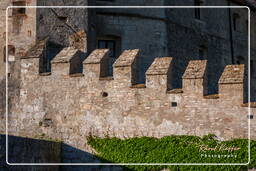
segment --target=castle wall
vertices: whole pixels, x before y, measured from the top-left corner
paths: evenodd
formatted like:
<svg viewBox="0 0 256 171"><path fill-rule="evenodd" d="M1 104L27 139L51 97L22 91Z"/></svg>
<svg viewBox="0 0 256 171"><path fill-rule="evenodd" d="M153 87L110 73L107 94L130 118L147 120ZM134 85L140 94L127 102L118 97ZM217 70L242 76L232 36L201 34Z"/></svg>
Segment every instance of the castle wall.
<svg viewBox="0 0 256 171"><path fill-rule="evenodd" d="M35 9L26 9L25 13L24 14L14 13L15 9L11 8L8 11L8 45L10 45L14 47L14 53L9 53L10 67L13 67L13 63L15 59L14 55L15 56L18 57L24 55L24 54L27 50L33 46L36 40L35 38L36 32L36 25L30 23L35 23L36 20ZM1 18L0 21L1 25L0 26L0 33L1 37L0 42L0 78L3 78L5 71L4 52L4 48L6 45L6 10L8 6L13 6L16 1L2 0L0 6L1 9L0 14ZM35 0L30 0L32 1L25 1L27 6L33 5L37 5ZM9 51L13 47L8 47Z"/></svg>
<svg viewBox="0 0 256 171"><path fill-rule="evenodd" d="M173 77L176 81L173 81L172 88L179 88L183 85L181 77L185 70L189 60L196 59L200 59L199 48L205 48L205 53L203 59L207 59L210 64L208 67L208 79L208 94L213 94L218 92L218 80L225 65L230 64L242 63L247 64L248 54L247 30L248 12L247 8L241 9L210 9L201 9L201 20L195 19L195 9L145 9L141 10L135 9L101 9L97 10L97 36L101 38L114 35L121 39L121 49L141 48L142 52L140 78L141 82L145 81L144 74L155 56L170 56L175 57ZM174 6L185 5L194 5L193 1L182 1L147 1L146 5L168 5ZM251 60L255 61L255 54L254 37L255 32L254 25L255 12L251 9L252 19L251 17L252 33L252 50ZM237 6L238 4L221 0L214 1L214 2L206 0L202 5ZM105 2L97 1L97 5L122 5L122 0L111 2ZM236 13L239 15L238 28L234 31L233 14ZM136 15L136 21L140 20L144 27L136 31L139 25L132 26L137 22L132 22ZM145 1L131 1L128 5L145 5ZM255 88L253 83L251 91L253 94L251 100L255 100ZM152 26L158 25L158 23L162 23L157 31L151 29ZM154 33L161 35L166 39L159 39ZM254 61L252 66L255 68L255 63ZM130 36L135 38L131 41ZM130 31L131 27L135 31ZM148 31L152 34L147 35ZM126 21L124 25L122 21ZM163 40L166 43L162 44ZM143 35L141 37L137 35Z"/></svg>
<svg viewBox="0 0 256 171"><path fill-rule="evenodd" d="M20 136L26 135L30 137L41 134L54 139L58 139L71 146L84 151L93 152L86 144L86 136L93 135L102 137L106 136L124 138L139 136L149 136L160 137L170 135L193 135L202 136L211 133L216 134L220 139L247 138L248 128L248 109L243 103L243 93L244 65L230 65L226 67L219 82L219 96L204 96L204 90L207 84L207 62L203 60L190 61L183 77L183 90L168 91L170 81L169 76L172 70L172 58L168 57L156 59L146 73L146 85L136 84L137 61L140 56L139 50L124 51L113 66L113 77L101 77L101 71L105 69L104 64L109 51L105 50L95 50L83 63L83 74L69 74L73 64L71 59L76 58L72 49L65 48L66 57L52 61L52 74L39 75L39 59L36 55L21 59L21 78L19 95L11 100L12 107L9 116L9 131ZM255 132L255 123L253 118L251 132ZM256 139L253 133L251 138Z"/></svg>
<svg viewBox="0 0 256 171"><path fill-rule="evenodd" d="M64 46L72 46L86 53L92 50L95 41L91 27L94 22L94 13L86 9L67 9L59 8L61 9L37 8L27 8L22 12L23 8L17 8L15 9L9 9L8 19L9 25L9 46L9 52L10 63L9 67L10 73L13 73L15 57L17 62L17 60L20 56L24 56L27 51L39 40L47 38L54 44ZM5 35L6 30L5 23L5 9L9 6L15 5L18 6L65 6L74 5L83 6L92 5L87 1L66 1L68 2L58 1L41 0L39 1L35 0L13 1L7 0L1 3L1 29L0 27L1 40L0 54L1 60L0 59L1 68L0 74L2 78L5 73L4 57ZM14 53L10 52L12 48L16 49ZM88 48L86 44L90 44ZM20 13L15 11L20 10Z"/></svg>
<svg viewBox="0 0 256 171"><path fill-rule="evenodd" d="M195 18L195 9L168 9L166 12L169 20L168 25L168 31L170 36L168 38L168 48L170 56L175 58L173 77L176 81L173 82L173 88L177 88L181 87L182 83L182 76L185 71L187 65L189 60L194 59L207 59L209 63L208 68L208 90L209 94L217 93L218 89L218 80L226 64L231 64L231 58L229 44L228 13L228 9L201 9L201 20ZM192 1L178 1L176 2L168 2L168 5L194 5ZM202 49L204 54L199 54L200 47L204 48ZM205 1L204 5L208 5L209 1ZM220 3L220 1L215 1L216 4ZM224 3L222 0L222 6Z"/></svg>
<svg viewBox="0 0 256 171"><path fill-rule="evenodd" d="M96 27L98 38L110 37L121 38L121 48L118 55L122 54L112 66L113 77L106 77L106 72L110 70L109 65L108 50L96 50L88 58L77 50L86 51L88 41L85 32L79 31L73 35L67 25L63 28L58 27L51 35L49 40L64 46L73 46L62 50L53 60L51 64L51 73L40 73L40 62L46 51L44 44L40 45L23 57L20 64L16 62L15 67L21 67L20 79L9 78L10 93L9 98L9 128L10 134L32 137L43 135L48 138L58 139L75 148L63 147L65 162L80 162L79 158L83 158L84 154L79 155L73 152L77 149L93 153L92 149L86 144L86 136L92 135L125 138L137 136L149 136L160 137L168 135L196 135L201 136L211 133L216 134L220 139L247 138L248 124L248 109L244 103L244 85L245 81L243 76L244 68L239 65L224 67L232 62L230 48L228 25L226 21L228 14L228 10L209 10L206 20L211 22L206 23L192 19L193 11L181 12L172 10L168 12L148 10L148 16L144 16L144 10L117 10L120 15L113 15L111 10L99 10L97 16L97 23L90 28ZM53 18L53 13L46 10L36 12L37 20L37 39L42 38L47 34L43 31L49 29L48 24L43 25L39 22L41 13L46 16L45 23L56 22L58 26L60 22ZM234 40L235 56L246 55L246 43L239 43L245 40L243 31L239 33L234 33ZM1 116L0 132L4 133L5 129L4 100L4 81L1 81ZM204 60L198 60L198 48L198 47L205 44L208 48L207 64ZM73 13L88 15L87 11L65 10L59 11L61 20ZM88 27L88 23L78 23L74 18L70 18L71 25L78 30ZM255 140L255 119L251 119L252 137ZM83 41L75 42L77 36L85 36ZM210 96L204 96L210 92L216 93L217 89L219 94ZM142 51L134 50L121 52L126 49L136 49L141 47ZM256 113L255 108L251 108L251 114ZM79 57L86 58L83 64ZM184 22L180 24L179 18L183 18ZM174 57L167 57L154 59L160 56L168 56ZM252 47L252 57L256 52ZM83 73L78 69L81 65L83 69ZM217 23L219 18L226 18ZM65 34L57 34L61 30ZM42 5L47 1L41 1ZM166 16L171 20L165 20ZM145 84L137 84L145 81ZM88 162L84 156L84 162Z"/></svg>
<svg viewBox="0 0 256 171"><path fill-rule="evenodd" d="M35 163L39 162L43 163L50 162L48 163L60 162L61 144L61 142L48 141L44 140L32 139L12 136L8 136L8 158L10 163ZM16 169L30 170L34 169L41 170L58 170L60 166L29 166L7 166L5 162L6 147L5 146L5 138L7 138L3 135L0 135L1 152L0 161L1 164L0 169L4 171L7 170L18 170Z"/></svg>
<svg viewBox="0 0 256 171"><path fill-rule="evenodd" d="M80 162L89 163L94 163L101 162L94 155L80 150L68 145L61 142L56 141L52 139L38 139L43 137L40 136L31 138L24 137L8 136L8 162L13 164L14 163L35 163L39 164L46 163L82 163ZM22 165L15 166L7 165L6 158L5 135L0 135L0 168L1 171L18 170L26 170L49 171L53 171L68 170L72 171L79 170L111 170L119 171L124 170L120 167L116 166L83 166L79 165L77 166L65 165L67 166L49 165L44 166L32 165L30 166L26 165L20 166Z"/></svg>
<svg viewBox="0 0 256 171"><path fill-rule="evenodd" d="M243 63L248 67L249 58L248 57L248 27L248 9L242 9L244 10L238 9L231 9L231 14L239 14L238 28L235 30L233 26L232 29L233 36L234 58L234 63ZM256 43L255 45L256 39L255 40L256 30L256 22L255 9L250 9L250 19L251 23L250 34L250 41L251 45L250 50L251 51L250 58L250 65L251 69L250 73L251 77L251 101L255 101L256 99L256 88L254 82L256 81L255 76L256 72L255 67L256 69ZM248 83L245 87L246 92L248 92ZM237 4L231 3L231 5L235 5ZM247 99L248 98L248 94L246 94ZM248 81L248 77L246 81L247 83ZM232 26L234 23L233 22L232 20ZM245 74L248 75L248 73ZM232 18L234 17L233 15Z"/></svg>
<svg viewBox="0 0 256 171"><path fill-rule="evenodd" d="M208 89L208 93L213 94L218 92L218 80L225 65L234 63L243 63L247 65L248 57L248 37L246 28L247 26L246 20L248 20L248 11L245 7L245 9L222 9L201 9L201 20L195 19L195 9L171 9L167 10L167 15L169 19L168 30L170 35L168 40L169 54L177 60L174 65L176 72L173 77L177 80L173 86L174 88L181 87L182 82L181 77L184 72L189 59L200 59L199 52L200 45L201 46L205 47L207 55L202 58L207 59L210 64L208 66ZM222 5L229 6L228 2L220 0L221 1L204 1L203 5ZM169 5L193 5L193 1L175 1L167 3ZM237 24L237 30L234 30L233 15L235 13L239 14L240 18ZM254 52L256 48L252 40L252 54L251 59L254 60ZM229 4L232 6L238 5L234 3ZM243 61L237 58L244 57ZM229 11L231 16L231 21L229 17ZM252 35L255 34L252 29ZM233 52L231 51L232 47L233 45ZM253 18L251 23L254 23ZM253 15L255 12L251 11Z"/></svg>
<svg viewBox="0 0 256 171"><path fill-rule="evenodd" d="M95 37L99 39L117 39L118 48L117 49L117 57L124 49L140 48L142 57L139 62L140 68L139 78L140 82L145 82L144 74L156 56L171 56L176 59L174 67L177 72L173 72L173 77L177 80L172 84L173 88L181 87L182 83L181 77L189 60L199 58L198 52L200 46L205 46L208 50L207 58L211 64L208 69L213 71L217 67L219 72L209 72L209 94L217 93L217 85L218 79L225 64L236 63L241 56L245 58L242 62L247 61L247 38L246 29L247 9L231 9L231 15L237 12L240 16L239 31L233 31L233 39L234 59L232 59L231 54L230 32L229 25L229 13L228 9L213 9L201 10L202 16L202 20L196 20L194 17L194 9L142 9L96 9L97 18L94 18L94 11L85 9L56 9L52 10L48 9L30 9L31 12L27 11L26 17L21 17L24 27L21 27L21 37L15 37L17 47L25 43L27 47L19 47L23 55L35 42L35 40L50 36L53 42L66 46L74 46L79 49L90 52L95 48L97 43ZM92 1L79 1L73 2L51 1L38 1L38 5L91 5ZM193 1L164 2L166 1L148 1L146 5L193 5ZM253 63L252 67L255 68L255 42L254 38L255 12L251 11L252 17L251 21L252 31L252 51L251 59ZM210 1L205 1L204 5L228 5L226 1L221 0L212 2ZM121 5L124 1L106 2L97 1L97 5ZM142 5L145 1L129 1L129 5ZM28 1L26 5L34 5L37 1ZM252 84L253 89L251 91L255 97L256 90L254 84ZM253 81L255 81L255 75L256 71L253 71ZM2 3L3 7L10 3L6 1L6 3ZM3 74L6 68L1 67ZM34 25L25 23L38 23ZM11 22L10 29L14 23L10 21ZM0 49L3 53L3 45ZM232 3L230 5L236 5L238 4ZM3 10L1 15L5 15ZM28 35L25 40L24 35ZM115 59L111 59L113 64ZM13 20L14 16L9 19ZM133 36L133 40L129 39ZM90 46L88 50L87 44ZM14 42L9 44L16 44Z"/></svg>
<svg viewBox="0 0 256 171"><path fill-rule="evenodd" d="M255 32L256 28L255 29L256 25L256 20L251 20L251 57L250 55L251 59L251 62L253 62L253 65L251 65L251 95L254 99L256 96L256 83L255 85L256 79L256 48L253 47L256 47L256 30ZM252 15L252 19L255 19L256 17L256 13L254 12L252 12L251 15Z"/></svg>
<svg viewBox="0 0 256 171"><path fill-rule="evenodd" d="M88 15L88 11L85 7L84 9L80 8L45 8L43 9L37 9L37 40L41 40L46 37L49 37L49 40L57 44L65 46L76 46L76 48L86 52L87 50L88 28L88 20L91 19ZM46 0L38 1L38 6L85 6L89 5L87 1L82 0L78 1L71 1L63 2L62 0L52 1Z"/></svg>
<svg viewBox="0 0 256 171"><path fill-rule="evenodd" d="M145 82L145 73L147 69L153 61L156 56L163 56L167 55L167 35L166 24L165 11L162 9L124 9L126 8L118 9L108 8L104 9L96 9L97 23L96 27L97 31L97 40L111 39L115 40L121 46L117 47L117 58L123 50L130 49L134 49L138 48L142 50L141 53L141 58L139 62L140 68L139 78L140 82ZM102 2L98 1L96 5L121 5L124 1L119 0L114 2ZM127 5L145 5L145 1L130 1L124 3ZM164 1L148 1L146 5L164 5Z"/></svg>

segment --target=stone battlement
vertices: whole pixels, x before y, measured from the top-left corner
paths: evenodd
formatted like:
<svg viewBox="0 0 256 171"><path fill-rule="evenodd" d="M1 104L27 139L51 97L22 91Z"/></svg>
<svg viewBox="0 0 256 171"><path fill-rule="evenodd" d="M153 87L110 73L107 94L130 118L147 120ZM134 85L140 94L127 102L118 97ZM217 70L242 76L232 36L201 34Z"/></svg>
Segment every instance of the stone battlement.
<svg viewBox="0 0 256 171"><path fill-rule="evenodd" d="M138 66L137 62L139 58L140 49L129 50L125 50L115 62L113 65L113 76L108 76L109 66L109 49L95 49L83 62L81 59L83 54L77 49L70 47L65 48L57 54L51 62L52 69L51 73L40 73L40 62L43 58L45 45L43 45L47 42L41 41L35 47L31 49L28 54L21 59L22 73L33 72L30 74L24 74L24 77L32 75L38 75L38 79L42 81L46 79L39 76L46 76L50 79L59 79L56 77L61 77L65 78L70 77L79 77L80 81L87 80L91 80L98 81L98 84L102 84L102 81L112 82L119 83L119 87L134 88L143 88L154 89L159 92L170 94L174 94L177 93L176 89L170 90L172 80L170 77L172 71L173 61L172 57L157 57L146 72L146 84L138 86L137 79ZM191 60L188 65L183 75L183 86L179 93L192 95L193 94L199 98L206 96L207 84L207 60ZM220 94L217 96L221 99L236 99L237 105L243 104L243 97L244 69L244 65L227 65L219 81L219 90ZM80 72L79 68L83 70ZM231 93L233 90L235 94Z"/></svg>
<svg viewBox="0 0 256 171"><path fill-rule="evenodd" d="M85 136L93 135L102 137L106 136L124 138L139 136L148 136L161 137L169 135L192 135L203 136L211 133L217 135L220 139L247 138L248 134L248 105L243 104L244 65L227 65L219 81L219 94L211 95L206 95L207 86L207 60L191 60L188 65L183 75L183 87L179 89L170 89L174 58L170 57L162 57L156 58L147 71L145 84L138 84L138 60L140 56L140 49L125 50L113 64L113 76L109 75L109 49L95 49L86 59L85 54L72 47L63 48L51 61L51 72L43 72L42 65L45 55L46 41L41 41L20 60L20 79L19 92L11 100L9 132L21 136L31 137L42 134L54 139L58 139L75 147L86 151ZM250 124L252 132L256 130L254 118ZM251 108L254 113L255 108ZM251 135L254 140L255 135Z"/></svg>
<svg viewBox="0 0 256 171"><path fill-rule="evenodd" d="M87 143L86 137L90 136L127 138L143 136L160 137L172 135L189 135L202 136L214 133L219 139L248 138L248 121L251 121L251 139L256 139L256 122L252 115L256 112L256 103L245 102L246 93L246 67L255 67L255 33L251 33L252 40L251 61L252 66L236 65L224 65L232 63L244 64L248 57L246 20L248 11L244 9L235 9L231 11L224 9L209 9L203 18L205 24L198 22L192 14L194 9L128 9L110 8L106 9L84 8L24 8L24 6L93 6L98 5L99 1L77 0L64 1L60 0L2 0L0 14L3 25L0 26L0 62L1 66L0 71L0 133L5 133L5 117L8 116L8 134L20 137L60 140L62 142L61 153L69 159L63 163L89 162L84 155L75 155L78 150L93 155L94 151ZM166 1L126 1L132 5L180 5L191 2L174 1L170 3ZM240 16L241 23L232 29L227 23L233 19L233 13ZM8 69L8 98L6 98L5 63L10 64ZM6 14L5 9L9 6L17 6L8 10L8 31L5 24ZM253 94L251 97L255 97L256 87L251 85ZM45 159L35 153L35 157L40 161ZM113 49L93 49L96 47L108 47ZM256 26L255 19L251 19L251 26ZM8 100L8 112L5 116L6 104ZM15 144L10 144L10 148L15 150ZM226 1L218 2L219 5L225 5ZM254 76L251 83L255 82L256 76L253 70ZM117 1L110 4L121 4ZM207 58L208 60L194 60Z"/></svg>

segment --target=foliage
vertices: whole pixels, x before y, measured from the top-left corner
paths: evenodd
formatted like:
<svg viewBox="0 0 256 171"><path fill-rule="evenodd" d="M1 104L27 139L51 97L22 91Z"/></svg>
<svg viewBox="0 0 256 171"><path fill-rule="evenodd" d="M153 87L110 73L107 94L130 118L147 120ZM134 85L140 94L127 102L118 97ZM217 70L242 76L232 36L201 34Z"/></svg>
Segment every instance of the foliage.
<svg viewBox="0 0 256 171"><path fill-rule="evenodd" d="M103 160L101 161L112 163L248 163L248 140L244 139L236 139L228 141L220 141L216 140L214 135L208 135L202 138L194 136L169 136L159 139L151 137L139 137L122 140L117 138L106 138L88 137L88 143L98 152L97 156ZM235 170L245 170L256 166L256 141L251 141L251 161L249 165L237 165L233 166L227 165L220 165L216 166L210 165L199 166L193 165L188 166L184 165L141 165L143 166L135 165L127 165L123 167L127 170L134 170L138 171L151 170L160 170L166 168L172 171L181 171L198 170L202 171ZM237 148L236 150L232 150L231 146ZM216 150L209 150L209 148L213 148ZM209 157L201 156L203 155L207 155Z"/></svg>

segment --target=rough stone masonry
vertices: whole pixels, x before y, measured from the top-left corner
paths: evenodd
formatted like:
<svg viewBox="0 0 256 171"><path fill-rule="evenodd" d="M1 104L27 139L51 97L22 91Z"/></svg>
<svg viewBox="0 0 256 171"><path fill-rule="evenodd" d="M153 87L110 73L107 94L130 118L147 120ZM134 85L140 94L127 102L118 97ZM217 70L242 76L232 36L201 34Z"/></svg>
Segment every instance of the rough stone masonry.
<svg viewBox="0 0 256 171"><path fill-rule="evenodd" d="M47 139L57 139L69 146L62 149L68 159L63 161L72 162L80 158L86 162L86 158L75 155L70 148L74 148L91 153L95 153L86 143L86 137L90 135L126 138L138 136L147 136L162 137L168 135L196 135L201 136L211 133L215 134L221 139L248 138L248 121L251 121L251 138L255 139L255 121L251 115L256 112L254 103L244 104L245 65L227 65L222 73L218 83L219 94L207 95L210 83L210 76L222 71L218 69L230 63L228 19L216 24L219 15L228 17L228 9L216 15L216 11L211 11L206 21L211 21L208 31L199 31L196 37L194 26L204 28L206 23L194 19L191 10L185 13L172 10L159 11L159 17L150 16L130 15L126 14L111 16L113 12L103 11L97 13L97 20L91 18L90 12L86 10L77 11L72 9L60 10L42 10L28 9L25 14L16 14L14 10L10 10L9 19L10 30L9 32L10 56L15 56L16 62L11 64L13 73L9 76L9 105L8 122L9 134L19 137L23 137ZM110 52L106 49L96 49L88 57L85 53L95 48L95 38L94 32L96 28L97 39L104 38L108 35L114 35L117 44L121 44L120 55L114 63L113 68L109 66ZM88 5L89 1L82 0L76 1L68 1L26 0L24 5ZM5 80L0 81L0 132L5 134ZM245 45L235 44L236 49L234 56L247 56L247 42L240 38L242 34L246 35L246 31L235 32L234 40ZM209 45L209 55L208 60L198 60L197 51L201 45ZM49 62L49 47L51 43L65 46L50 52L51 60L50 69L45 67L45 63ZM5 8L8 4L18 2L6 0L1 3L1 9ZM176 88L175 84L179 84L177 75L182 77L182 88ZM140 75L145 73L146 77L146 83L141 85ZM184 59L188 64L183 75L179 67L185 65ZM147 36L139 32L141 26L145 32L155 33ZM5 36L5 25L1 25L1 36ZM145 30L145 22L156 27L149 27ZM145 63L142 73L140 62ZM4 73L5 68L0 67L0 73ZM57 143L56 157L58 156L59 148ZM0 15L4 17L5 11L1 10ZM165 57L155 58L158 53ZM4 51L4 45L0 49L2 55ZM182 23L174 20L183 18ZM253 38L251 43L254 48L255 42ZM173 58L162 54L172 54ZM243 10L241 16L247 16ZM139 50L134 48L142 48L144 53ZM41 156L43 161L48 157ZM239 40L235 38L238 33ZM138 22L137 26L131 25ZM3 59L0 64L5 64Z"/></svg>
<svg viewBox="0 0 256 171"><path fill-rule="evenodd" d="M90 135L126 138L138 136L148 136L161 137L169 135L194 135L201 136L213 133L221 139L248 138L248 104L243 104L244 65L227 65L219 81L219 94L204 96L207 83L207 60L191 60L183 76L183 88L168 90L172 80L169 76L173 70L171 57L162 57L156 58L146 73L146 84L137 84L137 61L140 57L140 50L138 49L124 51L113 65L113 78L103 74L108 71L109 49L96 49L82 62L78 56L84 54L73 47L64 48L51 62L52 68L51 73L40 73L40 62L43 58L46 40L40 42L21 59L20 66L21 70L18 85L10 95L9 123L8 128L11 135L33 137L40 135L53 139L58 139L71 146L84 151L94 152L86 144L86 137ZM255 119L251 119L251 133L255 132ZM76 66L82 66L84 72L80 73L75 70ZM1 132L4 132L4 117L1 119ZM251 104L251 112L255 112L254 104ZM251 137L255 140L255 133ZM10 83L15 80L10 79Z"/></svg>

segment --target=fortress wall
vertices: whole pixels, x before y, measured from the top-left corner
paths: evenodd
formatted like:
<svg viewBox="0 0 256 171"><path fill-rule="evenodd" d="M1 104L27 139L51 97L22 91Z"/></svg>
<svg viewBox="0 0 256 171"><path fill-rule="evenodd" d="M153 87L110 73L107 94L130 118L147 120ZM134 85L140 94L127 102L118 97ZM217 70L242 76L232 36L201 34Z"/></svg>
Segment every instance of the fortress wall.
<svg viewBox="0 0 256 171"><path fill-rule="evenodd" d="M233 63L231 61L229 46L229 42L225 39L217 38L213 36L202 35L191 29L172 23L168 23L168 33L173 36L168 37L168 47L169 53L174 59L174 63L173 67L175 68L172 74L174 79L175 79L172 83L172 88L182 88L182 77L190 60L208 60L209 65L207 66L208 72L207 71L208 85L208 94L214 94L218 92L218 81L225 66L225 65ZM201 46L205 46L205 56L199 56L199 49Z"/></svg>
<svg viewBox="0 0 256 171"><path fill-rule="evenodd" d="M9 33L8 38L9 52L10 66L9 71L13 74L14 61L21 56L24 56L27 51L39 40L45 39L47 36L55 44L66 46L72 46L84 52L90 52L94 47L87 47L88 41L93 46L95 41L93 34L93 30L88 28L94 23L94 14L86 9L67 9L31 8L25 8L27 9L19 8L14 9L10 8L8 12ZM38 0L28 0L16 1L4 0L1 4L0 8L1 8L0 14L1 18L0 35L1 36L0 43L0 62L1 66L0 73L2 79L5 73L4 57L5 37L6 28L5 24L6 8L13 5L18 6L65 6L74 5L83 6L92 5L87 1L82 0L78 1L69 1L65 2L58 0L54 1L44 0L36 1ZM90 20L90 23L87 21Z"/></svg>
<svg viewBox="0 0 256 171"><path fill-rule="evenodd" d="M167 9L166 14L168 19L167 28L169 36L168 39L168 54L174 58L174 64L175 70L173 73L173 77L175 80L172 84L173 88L182 88L182 76L184 73L188 63L190 60L207 59L209 64L207 67L210 72L207 72L208 82L208 94L214 94L218 92L218 81L221 74L226 64L232 64L231 57L229 37L228 21L228 13L227 9L208 9L206 10L202 9L201 12L202 20L195 19L194 15L195 11L194 9ZM184 5L185 1L178 1L179 5ZM200 54L199 49L202 48L203 52L204 53ZM221 18L224 20L219 20L216 18ZM177 5L176 3L171 5Z"/></svg>
<svg viewBox="0 0 256 171"><path fill-rule="evenodd" d="M189 60L200 59L199 52L200 45L201 46L205 47L206 52L202 59L207 59L210 64L208 67L208 76L209 80L208 85L208 90L209 94L218 93L218 80L225 66L225 65L242 63L247 65L248 59L248 35L247 31L248 9L236 9L232 8L230 11L231 15L231 21L233 53L231 49L231 40L230 38L231 34L229 22L229 11L227 8L219 9L213 8L215 9L201 9L201 19L199 20L195 18L195 9L166 9L166 15L168 20L167 25L168 36L168 54L175 58L174 65L176 72L173 72L175 80L173 84L174 88L182 88L182 80L181 78L185 70L187 64ZM251 9L251 59L252 63L255 63L255 35L255 23L255 11ZM228 2L218 0L213 2L209 1L203 2L203 5L228 5ZM189 5L187 4L194 5L192 1L190 2L181 0L176 2L167 2L168 5ZM235 13L239 15L239 20L237 20L237 30L234 30L233 15ZM255 101L255 85L251 84L251 91L253 94L251 100ZM234 3L231 3L231 5L238 5ZM232 52L234 57L232 61ZM255 77L254 75L253 81L255 81ZM255 64L252 65L255 69ZM243 59L239 59L241 56Z"/></svg>
<svg viewBox="0 0 256 171"><path fill-rule="evenodd" d="M203 60L190 61L183 77L183 88L169 90L169 84L173 80L169 77L174 68L172 66L173 61L171 57L157 58L146 73L146 84L136 84L137 76L136 77L137 67L136 62L140 57L139 50L125 50L113 65L113 77L105 77L100 73L107 69L105 65L109 51L102 49L95 50L83 63L83 73L71 73L73 62L77 58L73 48L66 48L56 56L52 63L52 73L39 73L39 57L42 52L39 48L36 54L31 54L21 60L21 74L20 95L11 101L12 107L10 117L9 132L32 137L43 133L47 137L61 140L67 144L82 150L93 152L86 144L86 136L93 135L102 137L106 136L124 138L139 136L149 136L160 137L170 135L193 135L202 136L211 133L216 134L220 139L247 138L248 122L247 116L248 110L242 99L244 71L243 65L228 65L225 69L219 82L220 95L204 96L204 92L206 88L207 62ZM256 128L252 118L252 133ZM66 54L65 57L59 54ZM252 138L256 139L253 133Z"/></svg>
<svg viewBox="0 0 256 171"><path fill-rule="evenodd" d="M61 146L61 142L47 141L46 140L32 139L21 137L9 136L8 139L8 162L11 163L48 163L46 162L53 163L60 162ZM58 170L60 166L43 166L39 167L33 166L8 166L5 162L6 148L4 144L5 144L5 135L0 135L0 141L1 145L0 152L1 150L0 162L1 164L0 169L4 171L7 170L24 170L28 169L31 170L36 169L41 171L42 170Z"/></svg>
<svg viewBox="0 0 256 171"><path fill-rule="evenodd" d="M79 8L45 8L43 9L37 9L37 18L36 22L37 28L37 39L40 40L44 39L45 37L49 37L49 40L57 44L65 46L76 46L77 49L81 49L81 51L87 51L88 23L89 16L88 15L88 9L84 8L85 9ZM38 1L38 6L88 6L88 1L81 0L77 1L70 1L64 2L60 0L53 1L45 0Z"/></svg>
<svg viewBox="0 0 256 171"><path fill-rule="evenodd" d="M141 49L140 53L141 57L137 64L140 66L139 73L139 82L145 82L145 73L150 65L153 61L156 56L163 56L167 55L167 34L166 25L165 10L161 9L100 9L96 9L97 24L96 22L97 38L99 40L116 40L116 58L120 55L122 51L129 49ZM125 2L128 3L135 4L141 3L139 2ZM118 5L120 3L118 1L114 4ZM154 2L156 3L156 1L151 1Z"/></svg>
<svg viewBox="0 0 256 171"><path fill-rule="evenodd" d="M9 26L9 45L14 45L16 50L15 54L17 54L17 56L22 56L29 49L35 44L36 40L35 35L36 37L36 25L30 23L35 23L36 19L36 9L31 8L27 8L25 9L26 13L24 14L16 14L15 16L14 11L17 9L12 8L8 10L9 18L9 22L8 20ZM31 0L33 1L25 1L25 6L34 6L37 4L35 0ZM10 3L9 6L16 5L11 3Z"/></svg>
<svg viewBox="0 0 256 171"><path fill-rule="evenodd" d="M30 24L35 22L36 13L35 9L26 9L26 14L18 14L14 13L15 9L10 8L8 11L8 45L12 45L15 49L14 54L16 56L18 57L24 55L25 52L35 44L36 26L35 24ZM13 6L16 1L10 2L10 0L2 0L4 1L1 1L0 9L1 7L0 16L0 24L1 22L0 29L0 66L1 64L0 73L0 78L3 78L5 71L4 52L4 48L6 45L6 10L8 6ZM24 1L26 4L26 6L36 5L36 1L35 0L31 0L29 1ZM13 67L13 61L16 58L10 57L10 67ZM12 47L9 47L9 52L11 48ZM13 54L8 54L12 56L13 56Z"/></svg>
<svg viewBox="0 0 256 171"><path fill-rule="evenodd" d="M144 69L146 84L139 84L144 73L139 74L140 58L153 59L158 56L164 56L165 51L159 51L160 43L153 41L148 47L149 40L159 39L157 31L161 31L161 38L166 37L163 30L165 23L154 26L155 33L140 41L140 28L135 30L131 27L122 32L121 26L126 28L137 19L127 21L127 17L116 17L104 16L105 23L103 27L117 28L104 33L109 33L119 30L120 35L129 37L133 35L137 35L133 42L124 41L123 43L132 49L146 47L150 53L146 53L135 50L124 51L113 66L113 77L109 77L108 50L96 50L82 63L81 59L86 56L78 50L84 51L82 44L73 42L72 47L64 48L51 62L52 69L51 73L42 72L42 67L40 63L45 55L44 42L25 55L21 60L21 64L16 63L16 67L21 67L21 75L19 81L9 77L9 103L10 111L8 115L9 119L9 134L34 138L40 135L42 139L52 138L61 140L69 146L62 146L63 156L63 162L80 162L82 157L83 162L90 162L94 160L86 157L83 151L95 153L86 143L86 136L90 135L126 138L137 136L149 136L160 137L168 135L197 135L201 136L214 132L220 139L247 138L247 118L248 110L247 105L243 103L243 65L228 66L224 68L225 64L230 64L229 45L226 40L221 40L210 37L209 47L218 47L222 50L210 51L214 56L208 58L208 63L204 60L198 60L197 56L190 56L197 53L193 47L198 40L191 37L191 32L184 27L170 27L172 43L171 56L186 61L186 65L180 60L169 57L156 58L151 66L149 61ZM0 133L5 132L4 97L4 80L1 84L0 107ZM219 94L206 96L205 92L212 83L208 73L216 73L221 76L220 80L216 78L214 87L219 89ZM256 123L255 118L250 120L252 137L255 140ZM177 84L173 74L177 72L182 80L178 89L172 85ZM218 66L212 64L214 63L221 65L224 72L217 70ZM175 66L183 66L184 72L180 72ZM149 27L143 32L151 32L153 27ZM80 156L75 152L78 148L81 152ZM175 37L178 33L183 34L183 39L179 36ZM256 112L255 108L251 108L251 114ZM178 44L185 48L179 51ZM213 68L214 72L209 72L209 67ZM86 35L79 31L77 35ZM216 59L215 55L224 57ZM143 24L148 23L143 19ZM157 51L153 49L158 46ZM72 37L76 39L76 34Z"/></svg>

